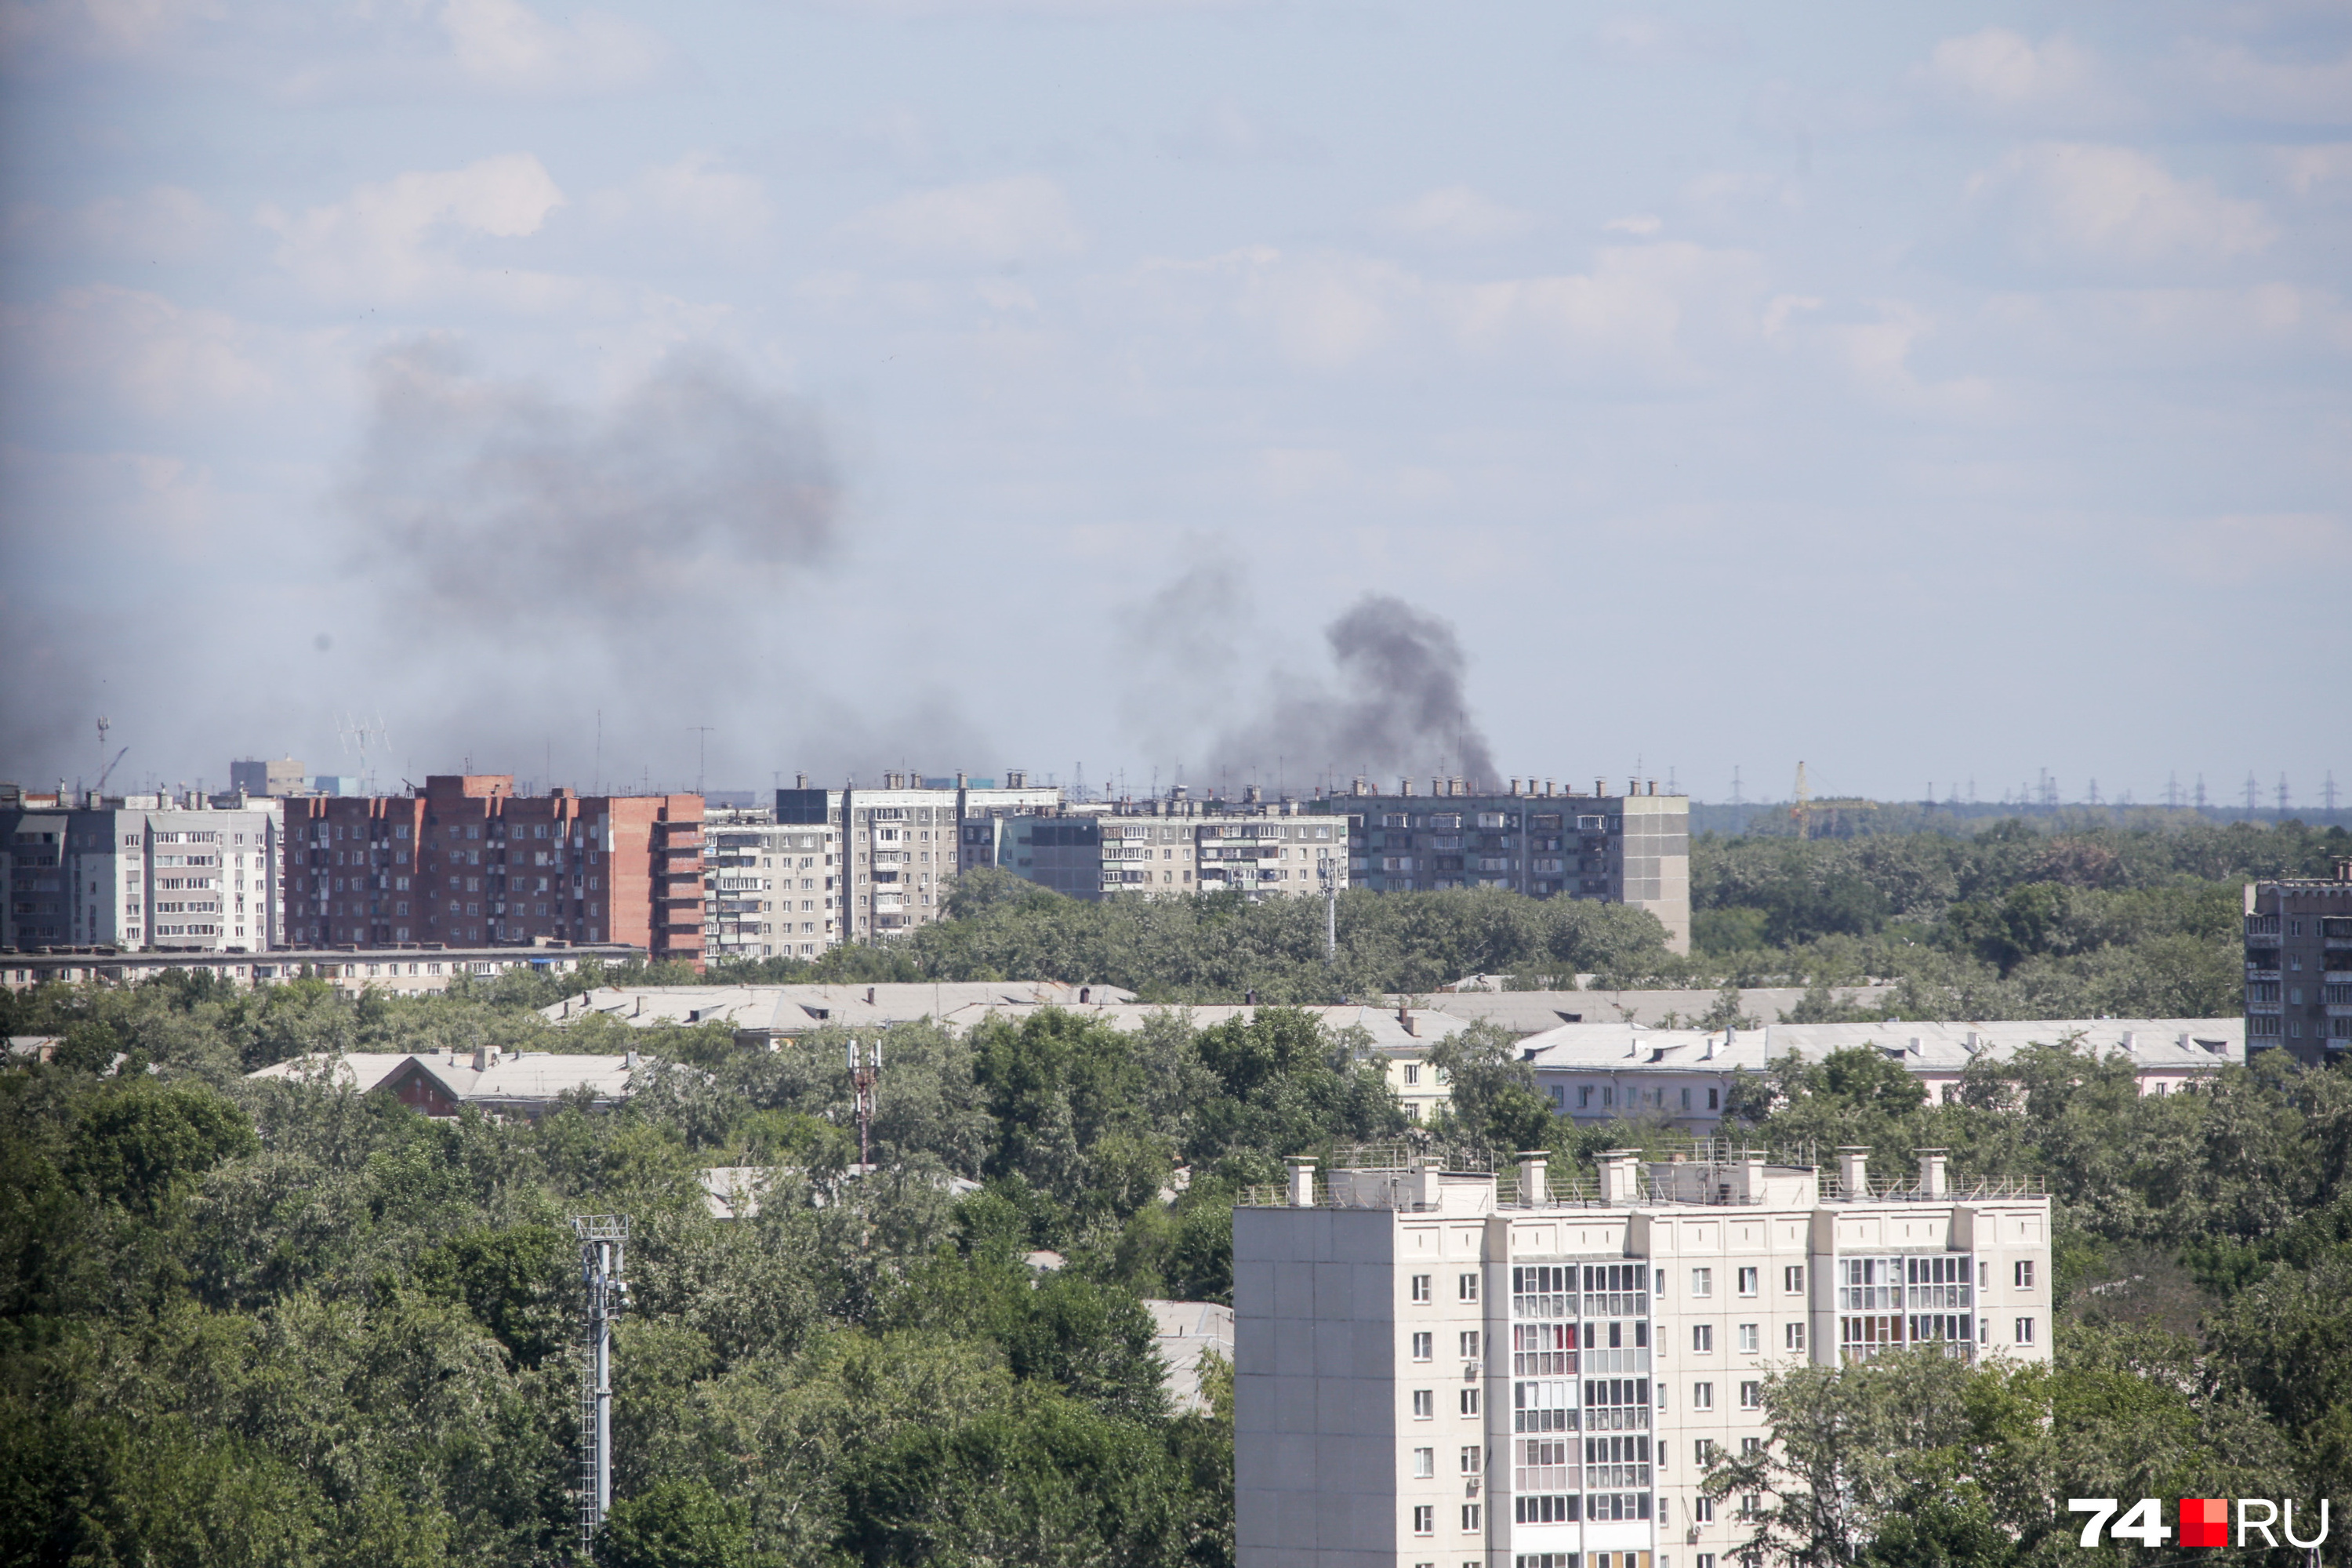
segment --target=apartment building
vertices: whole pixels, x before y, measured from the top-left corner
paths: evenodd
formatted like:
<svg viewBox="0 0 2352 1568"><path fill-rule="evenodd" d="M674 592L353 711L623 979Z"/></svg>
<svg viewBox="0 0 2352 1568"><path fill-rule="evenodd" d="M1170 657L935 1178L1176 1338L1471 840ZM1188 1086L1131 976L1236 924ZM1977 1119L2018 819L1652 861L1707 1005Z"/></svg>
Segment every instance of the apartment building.
<svg viewBox="0 0 2352 1568"><path fill-rule="evenodd" d="M291 758L278 759L236 759L230 763L230 789L255 797L282 797L305 793L305 777L302 763Z"/></svg>
<svg viewBox="0 0 2352 1568"><path fill-rule="evenodd" d="M841 940L840 828L831 822L779 826L769 810L745 809L710 813L706 823L704 943L707 960L815 956Z"/></svg>
<svg viewBox="0 0 2352 1568"><path fill-rule="evenodd" d="M2244 889L2245 1047L2250 1055L2281 1047L2306 1066L2343 1061L2352 1050L2352 858L2338 858L2334 879L2308 879L2265 880L2248 884Z"/></svg>
<svg viewBox="0 0 2352 1568"><path fill-rule="evenodd" d="M1344 826L1327 817L1307 816L1305 802L1265 803L1254 788L1239 802L1189 800L1179 788L1162 801L1070 807L964 824L964 865L992 865L1069 896L1091 900L1119 893L1163 895L1234 889L1259 896L1270 893L1320 893L1327 883L1342 890L1349 884Z"/></svg>
<svg viewBox="0 0 2352 1568"><path fill-rule="evenodd" d="M538 796L517 796L510 775L432 775L410 796L303 796L284 802L289 850L288 945L318 947L423 942L454 947L562 942L639 946L655 961L702 962L702 799L694 795L583 797L563 788Z"/></svg>
<svg viewBox="0 0 2352 1568"><path fill-rule="evenodd" d="M836 893L840 938L866 941L898 935L944 917L947 892L962 863L959 849L963 824L1039 811L1061 804L1058 788L1029 785L1022 773L1010 773L1003 786L986 786L958 773L946 788L904 773L888 773L877 789L853 785L833 790L808 787L803 774L794 788L777 790L775 821L780 827L831 826L838 834L838 884Z"/></svg>
<svg viewBox="0 0 2352 1568"><path fill-rule="evenodd" d="M108 948L122 951L249 952L275 945L280 928L281 828L277 803L239 797L168 796L27 795L16 791L0 807L0 947L26 952L47 948Z"/></svg>
<svg viewBox="0 0 2352 1568"><path fill-rule="evenodd" d="M1542 1155L1521 1155L1515 1172L1452 1169L1392 1150L1321 1172L1297 1158L1285 1189L1250 1193L1234 1211L1236 1542L1243 1568L1728 1568L1746 1535L1737 1515L1761 1499L1709 1501L1698 1492L1711 1458L1767 1442L1760 1387L1774 1364L1854 1362L1902 1346L1935 1346L1957 1357L2045 1361L2051 1352L2049 1200L2032 1179L1952 1181L1941 1150L1919 1150L1916 1182L1873 1183L1864 1150L1841 1150L1836 1175L1710 1144L1693 1159L1644 1165L1633 1151L1604 1153L1592 1185L1554 1184Z"/></svg>
<svg viewBox="0 0 2352 1568"><path fill-rule="evenodd" d="M1475 793L1465 779L1433 779L1425 795L1407 778L1394 795L1379 795L1360 779L1353 792L1308 803L1307 810L1349 818L1350 873L1358 885L1381 890L1499 887L1537 898L1571 897L1621 903L1652 911L1664 925L1672 951L1687 952L1690 927L1688 797L1655 794L1655 782L1612 795L1598 779L1590 796L1555 789L1551 780L1511 779L1503 793Z"/></svg>

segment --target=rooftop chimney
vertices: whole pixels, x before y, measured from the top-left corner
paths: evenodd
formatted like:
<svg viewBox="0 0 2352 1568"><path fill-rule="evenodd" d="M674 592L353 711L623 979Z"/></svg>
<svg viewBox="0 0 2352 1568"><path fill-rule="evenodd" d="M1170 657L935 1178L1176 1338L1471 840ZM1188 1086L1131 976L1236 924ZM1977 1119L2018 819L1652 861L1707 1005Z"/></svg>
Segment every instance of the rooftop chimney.
<svg viewBox="0 0 2352 1568"><path fill-rule="evenodd" d="M473 1063L474 1070L480 1072L488 1070L495 1059L495 1048L488 1045L480 1045L475 1049Z"/></svg>
<svg viewBox="0 0 2352 1568"><path fill-rule="evenodd" d="M1867 1146L1839 1146L1837 1151L1840 1174L1840 1194L1849 1200L1861 1200L1868 1197Z"/></svg>
<svg viewBox="0 0 2352 1568"><path fill-rule="evenodd" d="M866 992L866 1002L870 1005L876 1004L877 991L875 986L869 985Z"/></svg>
<svg viewBox="0 0 2352 1568"><path fill-rule="evenodd" d="M1947 1172L1947 1150L1940 1148L1920 1148L1914 1151L1919 1158L1921 1192L1927 1196L1936 1197L1948 1195L1950 1190Z"/></svg>
<svg viewBox="0 0 2352 1568"><path fill-rule="evenodd" d="M1520 1202L1529 1206L1546 1206L1550 1202L1548 1187L1548 1150L1521 1151L1517 1156L1519 1172Z"/></svg>
<svg viewBox="0 0 2352 1568"><path fill-rule="evenodd" d="M1408 1005L1401 1001L1398 1007L1398 1021L1400 1028L1409 1036L1414 1036L1416 1032Z"/></svg>
<svg viewBox="0 0 2352 1568"><path fill-rule="evenodd" d="M1289 1205L1295 1207L1315 1207L1314 1187L1316 1160L1311 1156L1296 1156L1287 1158Z"/></svg>
<svg viewBox="0 0 2352 1568"><path fill-rule="evenodd" d="M1600 1201L1605 1205L1629 1204L1638 1198L1637 1163L1640 1151L1626 1149L1602 1151L1597 1161L1600 1181Z"/></svg>
<svg viewBox="0 0 2352 1568"><path fill-rule="evenodd" d="M1605 779L1596 778L1594 795L1598 796L1605 796L1607 793L1605 784Z"/></svg>

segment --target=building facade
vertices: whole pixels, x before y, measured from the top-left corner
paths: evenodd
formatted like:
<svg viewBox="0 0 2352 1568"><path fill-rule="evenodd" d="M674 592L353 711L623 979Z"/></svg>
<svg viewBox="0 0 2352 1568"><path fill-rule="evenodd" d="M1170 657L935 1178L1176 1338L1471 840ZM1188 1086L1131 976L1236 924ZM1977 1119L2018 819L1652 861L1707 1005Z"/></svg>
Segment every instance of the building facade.
<svg viewBox="0 0 2352 1568"><path fill-rule="evenodd" d="M222 806L194 794L178 802L163 796L47 798L19 795L0 809L0 947L28 952L46 948L108 948L125 951L253 952L274 946L280 937L282 834L277 802L256 801Z"/></svg>
<svg viewBox="0 0 2352 1568"><path fill-rule="evenodd" d="M982 787L958 774L952 788L927 787L920 780L892 772L877 789L853 785L835 790L800 786L777 790L776 825L782 828L832 826L839 836L837 886L817 889L835 896L839 938L864 941L894 937L944 917L947 894L962 862L959 850L963 824L1042 810L1060 804L1058 788L1028 786L1021 774L1009 774L1003 787Z"/></svg>
<svg viewBox="0 0 2352 1568"><path fill-rule="evenodd" d="M280 797L305 793L305 778L302 763L294 758L273 759L238 759L230 763L230 789L257 797Z"/></svg>
<svg viewBox="0 0 2352 1568"><path fill-rule="evenodd" d="M1045 809L1034 814L967 821L962 833L964 866L992 865L1068 896L1092 900L1117 894L1168 895L1233 889L1256 896L1343 890L1349 884L1345 824L1310 814L1305 802L1264 803L1252 792L1240 802L1189 800L1179 791L1161 801Z"/></svg>
<svg viewBox="0 0 2352 1568"><path fill-rule="evenodd" d="M471 946L562 942L643 947L652 960L701 963L703 933L702 800L693 795L583 797L562 788L540 796L518 796L510 775L432 775L411 796L302 796L285 802L290 858L287 946L380 946L414 942Z"/></svg>
<svg viewBox="0 0 2352 1568"><path fill-rule="evenodd" d="M711 813L706 823L704 942L707 961L815 956L841 940L840 828L831 821L779 826L771 811L746 809Z"/></svg>
<svg viewBox="0 0 2352 1568"><path fill-rule="evenodd" d="M1632 787L1623 795L1606 795L1601 780L1590 796L1555 790L1552 781L1511 780L1504 793L1473 793L1463 780L1435 779L1428 795L1415 793L1412 780L1401 781L1397 795L1378 795L1359 780L1355 792L1308 803L1307 811L1343 816L1350 822L1349 865L1355 884L1381 891L1487 887L1503 888L1536 898L1571 897L1619 903L1649 910L1664 924L1671 950L1687 952L1690 923L1688 797Z"/></svg>
<svg viewBox="0 0 2352 1568"><path fill-rule="evenodd" d="M1295 1160L1286 1190L1256 1195L1234 1211L1236 1544L1245 1568L1731 1568L1746 1538L1739 1499L1713 1502L1699 1494L1712 1458L1766 1442L1761 1382L1774 1364L1852 1363L1897 1346L1931 1345L1958 1357L2045 1361L2051 1352L2049 1201L2030 1180L1952 1182L1941 1151L1921 1150L1916 1184L1873 1184L1862 1151L1842 1151L1835 1178L1745 1152L1644 1167L1630 1151L1603 1154L1593 1190L1555 1186L1538 1155L1498 1176L1404 1162L1351 1165L1318 1175L1310 1160Z"/></svg>
<svg viewBox="0 0 2352 1568"><path fill-rule="evenodd" d="M2308 1066L2344 1061L2352 1051L2352 858L2336 861L2336 878L2269 880L2248 884L2244 891L2246 1047L2250 1055L2282 1048Z"/></svg>

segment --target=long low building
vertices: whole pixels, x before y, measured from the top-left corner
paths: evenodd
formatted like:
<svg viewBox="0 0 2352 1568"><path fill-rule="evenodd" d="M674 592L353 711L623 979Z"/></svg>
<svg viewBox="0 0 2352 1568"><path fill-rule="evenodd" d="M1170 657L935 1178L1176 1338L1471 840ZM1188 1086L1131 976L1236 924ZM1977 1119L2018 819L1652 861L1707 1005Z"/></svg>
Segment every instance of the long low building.
<svg viewBox="0 0 2352 1568"><path fill-rule="evenodd" d="M371 989L403 994L444 991L460 978L492 979L512 971L569 973L590 963L613 965L645 962L646 949L618 943L572 946L563 944L449 948L410 944L378 948L297 949L249 953L213 952L192 953L95 948L32 953L0 953L0 984L20 991L47 983L132 984L163 973L205 973L242 987L307 978L323 979L350 994Z"/></svg>
<svg viewBox="0 0 2352 1568"><path fill-rule="evenodd" d="M2074 1042L2104 1058L2119 1054L2135 1064L2142 1094L2173 1093L2245 1060L2245 1031L2242 1018L2045 1020L1958 1024L1924 1023L1777 1025L1711 1033L1642 1028L1622 1024L1568 1024L1521 1040L1521 1051L1557 1113L1584 1123L1650 1116L1698 1133L1716 1128L1735 1073L1759 1074L1791 1053L1813 1062L1841 1049L1875 1047L1924 1082L1931 1099L1951 1100L1973 1062L2006 1060L2028 1046Z"/></svg>
<svg viewBox="0 0 2352 1568"><path fill-rule="evenodd" d="M1499 976L1475 976L1431 994L1430 999L1449 1014L1495 1024L1524 1036L1574 1023L1634 1025L1649 1029L1689 1027L1710 1013L1721 999L1719 990L1667 988L1616 991L1601 989L1511 991L1502 989ZM1776 1020L1800 1005L1807 993L1802 987L1758 987L1739 991L1740 1014L1761 1024ZM1842 1001L1862 1004L1880 1002L1895 993L1892 984L1839 988ZM1407 998L1393 993L1388 998L1391 1005Z"/></svg>
<svg viewBox="0 0 2352 1568"><path fill-rule="evenodd" d="M469 1054L352 1053L331 1057L313 1055L289 1059L247 1075L252 1079L315 1080L363 1094L383 1089L428 1117L454 1117L469 1107L495 1116L534 1119L585 1093L588 1109L608 1110L635 1093L644 1070L658 1064L633 1050L623 1055L574 1055L496 1051L484 1047Z"/></svg>
<svg viewBox="0 0 2352 1568"><path fill-rule="evenodd" d="M541 1017L559 1026L600 1015L637 1027L727 1023L744 1044L786 1043L816 1027L886 1028L923 1019L942 1019L974 1008L1077 1007L1095 1002L1132 1002L1134 994L1116 987L1053 982L887 983L884 984L606 987L583 993L540 1010Z"/></svg>

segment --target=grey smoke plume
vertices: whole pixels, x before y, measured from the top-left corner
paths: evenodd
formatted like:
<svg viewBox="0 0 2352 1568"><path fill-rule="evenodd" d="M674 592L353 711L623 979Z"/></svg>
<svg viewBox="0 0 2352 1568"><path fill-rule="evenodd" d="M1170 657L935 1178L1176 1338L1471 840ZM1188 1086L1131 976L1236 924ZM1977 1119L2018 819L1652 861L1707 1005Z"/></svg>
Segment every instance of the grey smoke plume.
<svg viewBox="0 0 2352 1568"><path fill-rule="evenodd" d="M1452 625L1387 595L1367 595L1327 627L1325 634L1335 668L1330 682L1283 680L1263 714L1222 736L1213 764L1232 778L1252 777L1269 784L1279 771L1293 788L1328 773L1341 780L1361 772L1393 783L1393 775L1459 774L1489 785L1497 780L1488 742L1470 719L1465 684L1466 660Z"/></svg>
<svg viewBox="0 0 2352 1568"><path fill-rule="evenodd" d="M673 356L605 413L589 413L528 385L474 377L447 347L428 342L384 355L374 366L375 417L348 501L364 526L372 566L401 584L400 620L425 636L491 634L510 641L541 639L552 629L568 642L590 637L625 661L633 643L676 645L681 627L666 620L719 592L723 597L827 559L837 541L842 484L822 428L806 405L752 386L733 366L711 355Z"/></svg>

